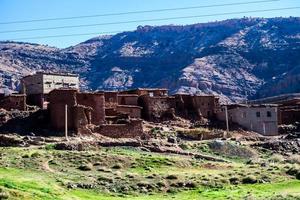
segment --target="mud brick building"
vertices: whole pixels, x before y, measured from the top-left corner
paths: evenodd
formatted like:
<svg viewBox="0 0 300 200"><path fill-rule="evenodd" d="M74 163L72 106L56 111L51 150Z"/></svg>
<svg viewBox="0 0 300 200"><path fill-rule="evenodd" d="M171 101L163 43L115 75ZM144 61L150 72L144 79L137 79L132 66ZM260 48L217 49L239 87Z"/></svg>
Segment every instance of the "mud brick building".
<svg viewBox="0 0 300 200"><path fill-rule="evenodd" d="M233 105L227 105L228 113L228 119L230 124L234 123L239 125L251 131L254 131L266 136L278 135L278 120L277 105L267 104L255 104L251 105L247 104L235 104ZM223 107L220 112L216 113L219 120L225 121L226 117L225 108Z"/></svg>
<svg viewBox="0 0 300 200"><path fill-rule="evenodd" d="M126 118L122 120L122 123L118 123L115 121L111 124L107 124L106 118L105 107L105 94L102 92L89 93L81 92L75 89L55 89L49 93L49 99L50 103L48 108L50 113L50 119L52 128L58 131L63 131L65 127L65 105L67 105L68 111L68 129L72 131L76 134L89 134L98 133L106 136L113 137L135 137L143 135L142 120L134 119L128 119ZM136 111L135 110L137 106L132 106L132 110L128 111L126 110L130 105L123 107L119 105L115 108L121 109L122 113L130 112L129 115L132 113L136 115L135 117L138 118L140 113L140 109Z"/></svg>
<svg viewBox="0 0 300 200"><path fill-rule="evenodd" d="M21 86L21 91L22 93L27 95L27 104L32 105L36 105L42 108L45 108L48 100L48 95L52 90L62 88L70 88L79 89L79 76L74 74L49 73L43 72L37 72L36 74L23 77L21 80L22 88Z"/></svg>
<svg viewBox="0 0 300 200"><path fill-rule="evenodd" d="M52 128L59 130L64 130L65 124L65 105L69 106L68 107L68 128L71 130L77 131L81 128L89 124L93 124L98 125L105 123L104 98L104 93L81 93L75 89L57 89L59 90L54 90L49 93L49 100L50 102L49 107L51 123Z"/></svg>
<svg viewBox="0 0 300 200"><path fill-rule="evenodd" d="M142 108L138 105L138 95L136 94L122 94L117 91L106 91L104 92L105 100L105 112L107 116L107 118L106 119L110 121L116 118L120 118L116 116L124 115L124 114L131 118L141 118L141 112Z"/></svg>
<svg viewBox="0 0 300 200"><path fill-rule="evenodd" d="M116 108L117 112L120 113L126 114L131 118L136 118L140 119L141 117L141 113L142 107L129 105L118 105Z"/></svg>
<svg viewBox="0 0 300 200"><path fill-rule="evenodd" d="M142 111L142 118L151 121L160 121L174 118L175 114L175 98L171 96L155 96L143 95L139 97L139 105L143 108Z"/></svg>
<svg viewBox="0 0 300 200"><path fill-rule="evenodd" d="M300 93L293 93L291 94L287 94L271 97L250 101L250 103L255 104L269 103L278 105L278 124L292 124L296 122L300 122Z"/></svg>
<svg viewBox="0 0 300 200"><path fill-rule="evenodd" d="M203 117L209 119L214 119L216 113L220 108L219 102L219 98L213 95L197 95L181 94L177 94L175 95L174 95L176 103L176 114L181 117L186 118L200 119Z"/></svg>
<svg viewBox="0 0 300 200"><path fill-rule="evenodd" d="M136 89L128 90L120 92L122 94L135 94L139 96L147 95L151 97L158 96L168 96L168 89L164 88L138 88Z"/></svg>
<svg viewBox="0 0 300 200"><path fill-rule="evenodd" d="M4 94L0 94L0 108L2 108L6 110L10 110L14 109L22 111L26 111L27 110L26 99L26 95L22 94L13 94L6 96Z"/></svg>
<svg viewBox="0 0 300 200"><path fill-rule="evenodd" d="M104 91L105 101L105 108L115 108L118 104L118 91Z"/></svg>
<svg viewBox="0 0 300 200"><path fill-rule="evenodd" d="M138 104L138 97L140 97L136 94L119 94L117 95L118 99L118 105L128 105L137 106Z"/></svg>

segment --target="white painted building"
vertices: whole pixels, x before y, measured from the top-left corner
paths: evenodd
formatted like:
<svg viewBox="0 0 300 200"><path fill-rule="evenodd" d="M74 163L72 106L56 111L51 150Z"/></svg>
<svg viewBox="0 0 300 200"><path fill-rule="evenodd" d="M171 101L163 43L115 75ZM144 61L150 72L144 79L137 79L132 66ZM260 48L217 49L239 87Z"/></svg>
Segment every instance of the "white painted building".
<svg viewBox="0 0 300 200"><path fill-rule="evenodd" d="M274 135L278 135L278 120L277 105L271 104L251 105L241 104L236 105L227 105L228 111L228 117L229 123L235 123L247 129L247 130L254 131L263 135L273 136ZM226 121L225 113L225 109L222 107L221 112L217 113L217 117L219 120Z"/></svg>

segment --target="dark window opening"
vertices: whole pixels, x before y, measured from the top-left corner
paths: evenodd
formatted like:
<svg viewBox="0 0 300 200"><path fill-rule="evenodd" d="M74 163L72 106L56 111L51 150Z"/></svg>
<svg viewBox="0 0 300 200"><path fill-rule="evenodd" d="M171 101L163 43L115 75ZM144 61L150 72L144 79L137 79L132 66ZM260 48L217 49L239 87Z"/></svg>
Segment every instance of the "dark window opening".
<svg viewBox="0 0 300 200"><path fill-rule="evenodd" d="M256 112L256 117L260 117L260 112Z"/></svg>
<svg viewBox="0 0 300 200"><path fill-rule="evenodd" d="M267 111L267 117L272 117L272 113L269 111Z"/></svg>

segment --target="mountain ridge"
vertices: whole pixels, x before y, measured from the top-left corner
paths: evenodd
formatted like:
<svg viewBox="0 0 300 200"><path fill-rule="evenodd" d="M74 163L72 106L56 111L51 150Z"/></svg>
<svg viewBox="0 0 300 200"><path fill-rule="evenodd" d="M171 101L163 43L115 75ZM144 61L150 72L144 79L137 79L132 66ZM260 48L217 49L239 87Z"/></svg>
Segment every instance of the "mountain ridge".
<svg viewBox="0 0 300 200"><path fill-rule="evenodd" d="M168 87L172 93L214 94L219 95L226 101L241 101L248 99L258 98L292 92L300 92L300 26L300 17L290 17L288 18L251 18L231 19L222 21L189 25L140 26L134 31L128 31L112 35L95 37L77 45L62 49L32 43L0 42L0 81L2 90L17 90L19 86L18 79L23 76L41 70L57 72L67 71L80 74L83 89L102 90L112 90L139 87Z"/></svg>

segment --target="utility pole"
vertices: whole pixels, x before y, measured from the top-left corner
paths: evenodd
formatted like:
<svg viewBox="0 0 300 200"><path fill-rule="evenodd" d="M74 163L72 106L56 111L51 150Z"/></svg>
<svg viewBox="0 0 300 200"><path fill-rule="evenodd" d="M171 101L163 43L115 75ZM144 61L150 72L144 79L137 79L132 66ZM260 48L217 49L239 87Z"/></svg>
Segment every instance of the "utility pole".
<svg viewBox="0 0 300 200"><path fill-rule="evenodd" d="M229 125L228 116L228 112L227 105L225 105L225 112L226 124L226 128L227 134L229 131Z"/></svg>
<svg viewBox="0 0 300 200"><path fill-rule="evenodd" d="M68 142L68 106L69 105L65 104L65 137Z"/></svg>

